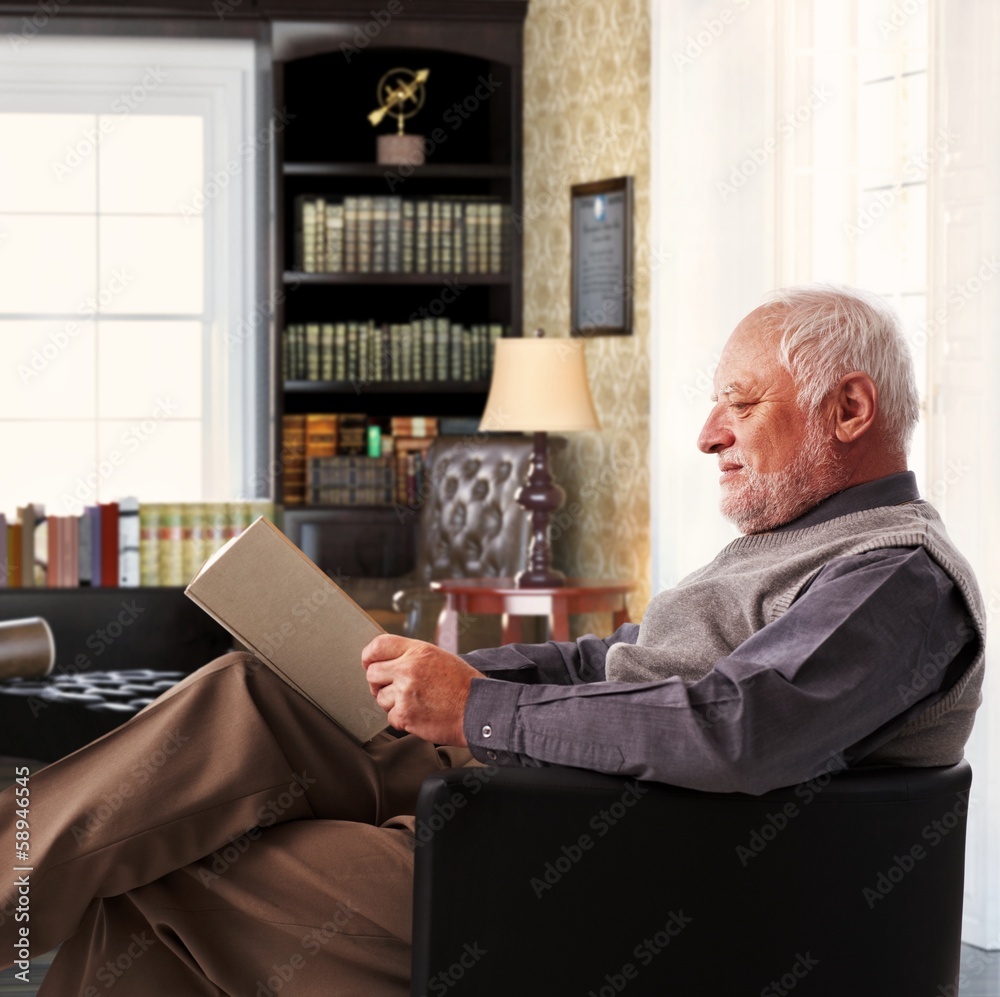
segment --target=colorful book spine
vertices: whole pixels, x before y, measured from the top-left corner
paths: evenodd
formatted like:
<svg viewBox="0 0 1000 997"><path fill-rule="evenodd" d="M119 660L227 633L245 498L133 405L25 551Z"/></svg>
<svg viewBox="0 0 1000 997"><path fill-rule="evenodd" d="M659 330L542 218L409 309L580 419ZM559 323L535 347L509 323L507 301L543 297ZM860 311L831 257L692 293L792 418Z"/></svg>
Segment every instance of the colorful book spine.
<svg viewBox="0 0 1000 997"><path fill-rule="evenodd" d="M92 521L85 511L78 518L78 532L79 536L78 553L78 565L79 585L89 587L92 583Z"/></svg>
<svg viewBox="0 0 1000 997"><path fill-rule="evenodd" d="M80 552L79 548L80 518L76 516L66 516L62 525L61 565L60 572L63 584L67 587L78 587L80 583Z"/></svg>
<svg viewBox="0 0 1000 997"><path fill-rule="evenodd" d="M19 520L9 524L7 528L8 538L7 548L8 560L8 586L14 588L23 588L23 571L21 558L23 550L22 535L23 527Z"/></svg>
<svg viewBox="0 0 1000 997"><path fill-rule="evenodd" d="M199 503L184 503L181 513L182 526L181 531L181 569L185 584L193 578L200 568L205 559L203 537L206 517L204 505Z"/></svg>
<svg viewBox="0 0 1000 997"><path fill-rule="evenodd" d="M60 571L60 561L59 554L61 549L60 540L60 529L63 517L51 515L47 518L47 531L48 553L46 568L46 583L49 588L61 587L62 583Z"/></svg>
<svg viewBox="0 0 1000 997"><path fill-rule="evenodd" d="M134 497L126 497L118 501L118 583L120 587L138 587L140 583L140 544L139 501Z"/></svg>
<svg viewBox="0 0 1000 997"><path fill-rule="evenodd" d="M158 533L160 505L155 503L144 503L140 506L139 515L139 533L140 585L145 586L155 586L159 584L159 556Z"/></svg>
<svg viewBox="0 0 1000 997"><path fill-rule="evenodd" d="M108 503L100 503L101 527L101 586L114 587L119 584L119 511L117 501Z"/></svg>
<svg viewBox="0 0 1000 997"><path fill-rule="evenodd" d="M21 550L20 554L21 574L21 583L24 588L36 587L35 566L36 562L35 549L36 513L35 505L30 504L18 508L18 515L21 526Z"/></svg>
<svg viewBox="0 0 1000 997"><path fill-rule="evenodd" d="M90 530L91 536L91 585L96 586L102 585L103 572L102 567L102 521L100 505L86 506L83 513L90 519L91 526Z"/></svg>

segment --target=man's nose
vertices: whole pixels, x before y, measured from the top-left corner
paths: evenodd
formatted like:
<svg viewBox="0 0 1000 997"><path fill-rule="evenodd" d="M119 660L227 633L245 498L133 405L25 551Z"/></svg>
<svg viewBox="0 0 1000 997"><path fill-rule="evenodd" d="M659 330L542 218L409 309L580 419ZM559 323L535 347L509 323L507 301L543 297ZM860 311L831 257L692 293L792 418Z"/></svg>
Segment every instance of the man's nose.
<svg viewBox="0 0 1000 997"><path fill-rule="evenodd" d="M717 453L735 444L735 437L718 406L712 410L703 427L697 441L698 449L707 454Z"/></svg>

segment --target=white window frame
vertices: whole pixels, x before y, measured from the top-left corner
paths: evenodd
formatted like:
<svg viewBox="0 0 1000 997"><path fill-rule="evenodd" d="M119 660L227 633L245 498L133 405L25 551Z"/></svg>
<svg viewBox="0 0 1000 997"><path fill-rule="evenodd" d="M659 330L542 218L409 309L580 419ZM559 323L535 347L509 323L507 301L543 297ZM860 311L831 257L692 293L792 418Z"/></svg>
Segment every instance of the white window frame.
<svg viewBox="0 0 1000 997"><path fill-rule="evenodd" d="M202 494L189 496L193 502L269 497L271 481L259 470L267 466L272 407L268 367L273 302L266 290L267 244L260 236L267 219L261 208L261 186L270 182L274 130L262 122L256 41L245 39L145 38L45 33L17 45L0 44L0 110L108 114L113 100L138 96L145 76L159 66L167 75L144 92L136 114L199 114L204 117L205 187L202 193L205 240L205 277L202 414ZM27 480L24 501L32 498Z"/></svg>

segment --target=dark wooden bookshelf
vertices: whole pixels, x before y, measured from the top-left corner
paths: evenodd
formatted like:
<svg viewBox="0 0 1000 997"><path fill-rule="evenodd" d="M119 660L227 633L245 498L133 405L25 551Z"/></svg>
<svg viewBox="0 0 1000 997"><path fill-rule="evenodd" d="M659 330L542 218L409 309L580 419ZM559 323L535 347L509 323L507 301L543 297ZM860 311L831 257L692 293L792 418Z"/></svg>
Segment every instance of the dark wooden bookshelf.
<svg viewBox="0 0 1000 997"><path fill-rule="evenodd" d="M292 394L349 394L357 398L368 392L381 394L416 395L432 395L437 393L470 394L484 395L488 390L489 382L452 380L442 381L427 380L423 381L335 381L292 380L284 382L284 392ZM427 404L426 400L420 404Z"/></svg>
<svg viewBox="0 0 1000 997"><path fill-rule="evenodd" d="M522 161L523 21L527 4L435 3L420 7L420 17L400 16L389 21L369 45L346 60L341 46L371 17L362 13L352 18L325 11L306 25L285 21L274 29L274 103L296 116L277 137L275 182L276 356L281 356L283 330L289 325L345 321L397 323L421 309L436 287L462 285L461 296L440 316L461 324L501 324L509 335L522 335L522 245L519 225L509 225L508 273L303 272L295 253L295 199L308 195L336 202L346 196L399 196L410 199L482 196L509 204L514 220L523 214ZM284 381L275 373L276 453L282 453L282 415L315 412L365 412L382 426L394 415L479 417L490 385L485 381ZM412 550L412 522L406 523L405 538L391 508L322 506L286 505L285 530L325 560L352 562L352 543ZM383 72L399 67L430 69L425 106L405 124L407 133L446 139L434 142L423 165L402 167L376 163L376 135L394 128L391 118L374 130L365 117L376 106L375 87ZM499 82L492 95L458 127L449 127L449 109L475 91L481 76ZM397 569L409 567L410 552L401 559L389 557ZM275 499L281 502L283 482L277 481Z"/></svg>
<svg viewBox="0 0 1000 997"><path fill-rule="evenodd" d="M418 166L406 167L401 172L399 167L374 163L356 163L320 162L310 163L297 162L283 164L284 176L325 177L353 177L376 178L384 180L400 176L404 179L509 179L512 175L512 167L505 164L484 163L477 164L427 163Z"/></svg>
<svg viewBox="0 0 1000 997"><path fill-rule="evenodd" d="M285 285L397 285L438 285L447 281L453 284L492 286L513 284L516 278L512 273L420 273L387 271L379 272L312 272L286 271L282 278Z"/></svg>

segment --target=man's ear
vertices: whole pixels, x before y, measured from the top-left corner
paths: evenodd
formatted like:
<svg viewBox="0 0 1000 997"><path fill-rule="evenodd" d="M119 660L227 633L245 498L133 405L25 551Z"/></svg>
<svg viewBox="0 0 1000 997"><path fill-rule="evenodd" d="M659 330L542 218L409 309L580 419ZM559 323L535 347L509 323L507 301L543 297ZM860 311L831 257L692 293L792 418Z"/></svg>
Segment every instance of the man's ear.
<svg viewBox="0 0 1000 997"><path fill-rule="evenodd" d="M854 442L872 428L878 413L878 390L870 375L856 370L844 376L831 395L833 427L837 439L844 443Z"/></svg>

